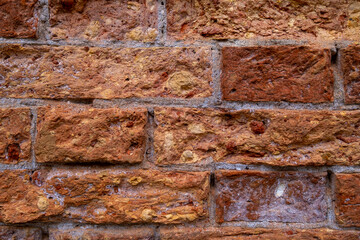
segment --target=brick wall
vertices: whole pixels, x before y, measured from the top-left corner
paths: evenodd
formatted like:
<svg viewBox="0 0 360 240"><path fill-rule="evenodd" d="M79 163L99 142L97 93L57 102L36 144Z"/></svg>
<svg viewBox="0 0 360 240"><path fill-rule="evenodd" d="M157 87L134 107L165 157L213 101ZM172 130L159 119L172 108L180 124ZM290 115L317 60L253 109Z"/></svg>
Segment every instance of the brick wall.
<svg viewBox="0 0 360 240"><path fill-rule="evenodd" d="M175 0L0 0L0 239L7 239L216 239L360 239L360 82L360 2L356 0Z"/></svg>

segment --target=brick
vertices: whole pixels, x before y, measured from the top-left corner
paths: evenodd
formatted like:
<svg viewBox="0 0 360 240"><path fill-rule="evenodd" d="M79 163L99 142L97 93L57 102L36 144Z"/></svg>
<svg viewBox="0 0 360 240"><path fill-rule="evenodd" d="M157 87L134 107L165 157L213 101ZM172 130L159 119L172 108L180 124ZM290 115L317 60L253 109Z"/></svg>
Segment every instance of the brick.
<svg viewBox="0 0 360 240"><path fill-rule="evenodd" d="M336 200L336 207L335 209L336 219L339 224L346 227L350 227L354 226L356 227L360 227L360 173L355 173L353 174L336 174L336 194L335 192Z"/></svg>
<svg viewBox="0 0 360 240"><path fill-rule="evenodd" d="M157 0L132 1L120 0L121 1L109 0L87 0L83 1L63 0L50 0L50 26L51 38L55 40L66 40L70 39L91 40L125 40L150 41L154 41L157 36Z"/></svg>
<svg viewBox="0 0 360 240"><path fill-rule="evenodd" d="M333 101L333 90L334 78L331 66L331 54L329 49L319 48L312 46L271 46L267 47L259 46L253 47L224 47L222 50L222 66L221 89L224 100L237 101L269 101L308 102L317 103Z"/></svg>
<svg viewBox="0 0 360 240"><path fill-rule="evenodd" d="M30 132L31 124L30 109L26 108L15 108L11 109L0 108L0 162L7 164L14 164L25 161L30 161L30 157L31 139Z"/></svg>
<svg viewBox="0 0 360 240"><path fill-rule="evenodd" d="M42 233L40 228L22 227L2 226L0 226L0 239L10 239L15 240L19 239L24 240L41 240L42 238Z"/></svg>
<svg viewBox="0 0 360 240"><path fill-rule="evenodd" d="M84 162L136 163L143 161L146 144L146 133L145 128L147 121L147 110L139 108L126 110L116 109L97 109L91 108L83 109L60 106L55 107L44 107L39 109L38 114L38 119L36 143L35 148L36 158L38 162L54 162L61 163Z"/></svg>
<svg viewBox="0 0 360 240"><path fill-rule="evenodd" d="M198 98L211 96L212 90L210 86L211 80L210 48L206 47L188 48L177 47L173 48L125 48L117 49L92 47L60 46L25 46L2 44L0 48L0 78L3 82L0 91L0 97L27 98L46 98L57 99L61 98L78 99L98 98L105 99L142 97Z"/></svg>
<svg viewBox="0 0 360 240"><path fill-rule="evenodd" d="M346 48L341 50L340 49L341 63L344 78L345 98L345 103L349 104L353 104L360 103L360 49L360 45L351 45Z"/></svg>
<svg viewBox="0 0 360 240"><path fill-rule="evenodd" d="M11 38L35 38L37 31L38 19L35 8L36 8L38 0L28 0L24 1L16 0L0 0L0 37Z"/></svg>
<svg viewBox="0 0 360 240"><path fill-rule="evenodd" d="M178 108L155 108L155 120L157 124L154 135L154 141L156 157L156 163L160 165L177 164L205 164L211 162L219 162L249 164L262 164L278 166L312 166L335 165L360 165L360 159L360 111L326 111L304 110L242 110L238 111L210 109Z"/></svg>
<svg viewBox="0 0 360 240"><path fill-rule="evenodd" d="M333 240L343 239L350 240L358 240L360 235L360 231L351 231L326 229L322 228L318 229L266 229L257 228L253 229L248 229L237 227L212 227L206 228L184 227L186 228L174 227L170 228L166 227L160 227L160 238L163 240L177 240L190 239L194 240L213 239L220 239L257 240L261 239L272 240L306 240L310 239Z"/></svg>
<svg viewBox="0 0 360 240"><path fill-rule="evenodd" d="M111 240L149 240L154 239L154 229L146 227L135 228L117 229L95 228L84 228L76 227L71 229L63 229L49 228L49 239L54 240L77 240L81 239L92 240L104 240L102 239Z"/></svg>
<svg viewBox="0 0 360 240"><path fill-rule="evenodd" d="M220 223L224 222L239 221L264 221L287 222L314 223L326 221L327 212L326 195L326 173L290 172L272 172L250 171L228 171L224 170L215 172L216 178L216 221Z"/></svg>
<svg viewBox="0 0 360 240"><path fill-rule="evenodd" d="M125 171L106 168L94 168L88 169L76 167L72 168L43 169L33 172L26 170L4 170L0 175L0 221L7 223L22 223L34 221L41 222L62 222L67 221L100 224L145 223L162 223L167 224L174 223L189 222L206 217L208 213L209 173L205 172L158 171L152 170L131 170Z"/></svg>
<svg viewBox="0 0 360 240"><path fill-rule="evenodd" d="M237 0L233 1L221 0L217 1L203 0L168 0L166 5L167 7L167 17L168 21L167 28L169 36L173 39L247 39L251 38L262 39L315 39L328 41L334 39L349 39L357 40L360 31L359 22L359 12L360 6L357 0L332 0L328 1L318 0L304 0L300 2L287 0L283 1L271 0Z"/></svg>

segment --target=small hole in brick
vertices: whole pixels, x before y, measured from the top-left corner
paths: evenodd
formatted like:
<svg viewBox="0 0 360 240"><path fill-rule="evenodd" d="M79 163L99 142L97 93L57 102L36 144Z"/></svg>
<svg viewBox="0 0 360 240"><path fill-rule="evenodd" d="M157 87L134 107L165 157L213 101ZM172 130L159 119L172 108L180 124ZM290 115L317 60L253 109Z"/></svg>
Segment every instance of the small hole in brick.
<svg viewBox="0 0 360 240"><path fill-rule="evenodd" d="M230 93L232 93L236 92L236 89L231 89Z"/></svg>
<svg viewBox="0 0 360 240"><path fill-rule="evenodd" d="M164 5L164 2L161 2L161 5Z"/></svg>
<svg viewBox="0 0 360 240"><path fill-rule="evenodd" d="M126 77L125 81L129 81L131 79L127 78Z"/></svg>
<svg viewBox="0 0 360 240"><path fill-rule="evenodd" d="M9 54L8 56L7 54L4 58L4 60L6 60L10 58Z"/></svg>
<svg viewBox="0 0 360 240"><path fill-rule="evenodd" d="M331 52L331 62L332 64L336 64L337 60L338 53L338 49L335 50Z"/></svg>
<svg viewBox="0 0 360 240"><path fill-rule="evenodd" d="M15 161L19 160L20 150L20 145L17 143L12 143L14 144L9 144L7 147L7 156L10 161Z"/></svg>
<svg viewBox="0 0 360 240"><path fill-rule="evenodd" d="M215 185L215 175L216 174L212 173L210 175L210 186L214 187Z"/></svg>

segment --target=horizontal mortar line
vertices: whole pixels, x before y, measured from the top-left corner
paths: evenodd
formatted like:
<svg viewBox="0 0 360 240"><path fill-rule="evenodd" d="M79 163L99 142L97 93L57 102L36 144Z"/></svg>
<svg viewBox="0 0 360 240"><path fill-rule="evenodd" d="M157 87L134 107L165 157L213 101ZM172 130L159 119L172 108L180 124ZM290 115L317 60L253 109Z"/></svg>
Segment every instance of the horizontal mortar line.
<svg viewBox="0 0 360 240"><path fill-rule="evenodd" d="M216 170L229 170L246 171L250 170L261 171L275 171L279 172L284 171L289 171L317 173L322 173L330 171L336 173L360 173L360 166L279 166L275 166L263 164L256 165L252 164L247 165L245 164L216 163L215 163L210 164L201 166L201 165L192 164L186 165L157 165L158 169L171 170L187 171L194 170L201 170L205 171L212 170L211 166Z"/></svg>
<svg viewBox="0 0 360 240"><path fill-rule="evenodd" d="M340 105L332 103L324 103L320 104L306 103L274 102L235 102L223 101L217 102L216 98L212 97L200 99L181 99L159 98L139 98L117 99L108 100L104 99L78 99L50 99L28 98L19 99L17 98L0 98L0 107L27 107L32 106L32 107L63 104L86 105L93 105L93 107L106 108L117 107L121 108L148 107L169 107L192 108L209 108L229 110L276 110L280 109L297 110L355 110L360 109L360 105ZM89 100L89 104L85 102Z"/></svg>
<svg viewBox="0 0 360 240"><path fill-rule="evenodd" d="M297 46L308 45L315 45L327 47L334 46L336 45L339 48L343 48L357 42L355 41L336 40L332 41L309 41L289 39L271 39L267 40L253 39L240 39L218 40L196 40L192 41L174 40L164 40L166 41L159 40L152 42L126 41L116 41L106 40L95 42L96 41L73 40L67 41L57 40L46 40L24 39L12 39L0 38L0 43L11 44L45 45L56 46L76 46L93 47L116 48L142 48L165 47L197 47L201 46L208 47L212 47L217 45L221 47L227 46L236 47L266 46L284 46L293 45Z"/></svg>
<svg viewBox="0 0 360 240"><path fill-rule="evenodd" d="M308 230L320 228L327 228L337 230L360 230L360 227L351 227L353 228L346 227L342 227L338 225L334 224L329 225L327 222L319 223L292 223L288 222L282 223L283 222L265 221L258 222L244 221L236 221L232 222L227 222L220 224L217 225L217 227L232 227L253 228L257 228L278 229L287 229L291 228L292 229L296 228L306 230Z"/></svg>
<svg viewBox="0 0 360 240"><path fill-rule="evenodd" d="M256 222L248 222L244 221L238 222L228 222L221 224L204 224L200 221L198 222L184 223L180 225L178 224L170 224L168 225L156 223L134 224L129 223L115 224L103 224L99 225L95 224L66 221L64 222L50 222L46 223L42 222L34 222L22 223L14 225L10 225L5 223L0 223L0 226L19 227L28 227L43 228L45 225L47 229L53 228L56 229L68 230L77 227L84 229L98 229L121 230L125 230L130 228L135 229L148 228L152 228L154 229L158 227L165 229L176 227L183 228L203 228L201 229L216 227L214 228L237 227L247 229L265 228L266 229L294 229L311 230L321 228L326 228L336 230L352 231L353 230L360 230L360 227L343 227L336 225L330 225L319 223L292 223L272 222L268 221Z"/></svg>
<svg viewBox="0 0 360 240"><path fill-rule="evenodd" d="M234 227L255 228L278 228L282 229L291 228L308 229L315 228L326 228L329 226L327 222L326 221L317 223L313 223L291 222L281 222L265 220L263 221L237 221L225 222L220 224L216 224L217 227Z"/></svg>
<svg viewBox="0 0 360 240"><path fill-rule="evenodd" d="M71 170L75 169L88 170L118 170L122 171L143 170L172 171L197 172L209 172L213 170L227 170L244 171L283 172L289 171L294 172L323 173L330 171L336 173L360 173L360 166L283 166L255 165L235 164L221 163L214 163L206 165L196 165L192 164L186 165L157 165L143 166L142 163L130 165L131 164L121 164L99 163L80 163L80 162L71 164L51 163L42 163L36 162L35 165L30 162L23 162L16 164L0 164L0 170L26 170L49 169L58 169Z"/></svg>

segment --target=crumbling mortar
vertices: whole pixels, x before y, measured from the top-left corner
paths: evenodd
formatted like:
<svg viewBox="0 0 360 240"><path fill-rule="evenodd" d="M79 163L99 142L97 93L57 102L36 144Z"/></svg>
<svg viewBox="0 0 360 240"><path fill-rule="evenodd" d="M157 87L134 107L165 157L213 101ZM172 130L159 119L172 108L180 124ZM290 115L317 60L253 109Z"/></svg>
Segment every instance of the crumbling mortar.
<svg viewBox="0 0 360 240"><path fill-rule="evenodd" d="M165 40L166 42L167 34L167 19L166 4L166 0L158 0L158 23L157 21L158 27L158 35L156 39L156 43L160 45L164 44Z"/></svg>

